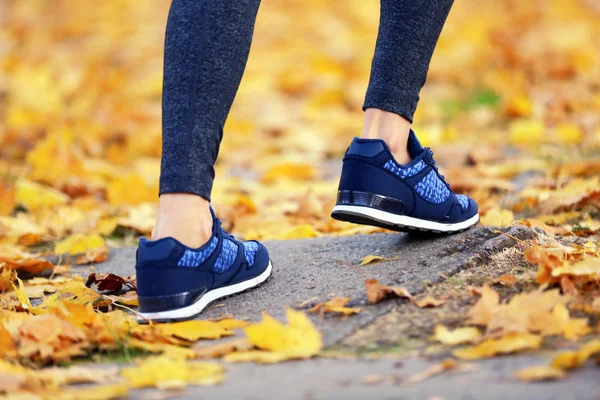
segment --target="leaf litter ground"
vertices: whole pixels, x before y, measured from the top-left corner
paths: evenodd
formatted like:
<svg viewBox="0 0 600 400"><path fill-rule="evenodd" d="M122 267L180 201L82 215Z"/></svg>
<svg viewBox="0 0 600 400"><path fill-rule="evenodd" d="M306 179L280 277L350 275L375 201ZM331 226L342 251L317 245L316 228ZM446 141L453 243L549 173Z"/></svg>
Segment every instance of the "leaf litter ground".
<svg viewBox="0 0 600 400"><path fill-rule="evenodd" d="M5 44L0 53L0 154L0 257L1 323L0 336L2 391L41 397L106 398L125 396L129 389L151 385L174 389L190 384L216 384L225 377L221 366L183 362L188 358L228 357L269 363L319 353L319 334L299 315L290 310L287 325L267 318L230 344L198 350L191 343L234 334L232 318L173 326L138 327L129 308L136 306L135 290L103 290L132 284L124 277L94 277L87 288L84 279L66 279L70 267L105 261L110 246L134 245L137 238L150 233L156 212L156 185L159 168L161 56L167 1L137 2L111 0L97 10L75 0L2 3L0 34ZM598 331L598 233L600 229L600 128L597 72L600 66L598 11L590 2L553 1L542 3L500 1L477 8L456 4L439 43L416 119L416 129L424 143L433 147L454 190L472 195L479 202L483 225L508 226L515 221L561 238L540 237L427 289L428 295L417 296L371 327L343 342L348 346L396 344L399 348L423 348L435 331L447 343L472 343L462 348L428 347L427 353L474 358L512 351L572 347L571 353L560 353L551 365L516 373L521 380L558 379L597 353L594 338ZM335 197L337 169L330 167L362 124L361 106L372 53L378 15L368 2L353 0L341 11L336 1L306 2L291 0L262 6L251 60L227 126L217 171L215 206L229 229L248 238L295 239L332 235L370 234L380 229L348 225L327 218ZM87 369L32 369L105 352L132 354L139 351L160 354L121 372L121 381L87 390L63 388L72 382L98 382ZM358 311L340 297L314 308L324 318L352 318ZM373 303L389 297L411 297L391 282L369 282ZM295 32L273 29L298 12L316 16L293 24ZM457 361L445 361L416 379L461 368ZM374 269L384 259L365 254ZM273 54L295 63L273 62ZM259 332L277 340L265 343ZM141 374L150 378L141 381L131 378ZM333 36L329 27L340 27ZM531 309L531 302L545 305Z"/></svg>

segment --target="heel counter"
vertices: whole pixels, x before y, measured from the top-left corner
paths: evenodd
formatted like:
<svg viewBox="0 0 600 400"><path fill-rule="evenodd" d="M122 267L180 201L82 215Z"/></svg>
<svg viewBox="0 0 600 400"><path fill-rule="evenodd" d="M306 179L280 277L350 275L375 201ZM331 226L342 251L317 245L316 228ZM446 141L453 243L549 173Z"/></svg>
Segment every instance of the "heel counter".
<svg viewBox="0 0 600 400"><path fill-rule="evenodd" d="M394 213L406 215L413 215L415 201L413 190L405 183L394 176L377 164L373 164L370 159L363 159L355 157L347 157L343 163L342 170L338 192L338 205L342 198L347 200L348 196L356 199L372 195L377 195L377 203L381 202L380 198L385 197L391 208L389 211ZM384 160L381 165L385 164Z"/></svg>
<svg viewBox="0 0 600 400"><path fill-rule="evenodd" d="M177 244L172 238L166 238L155 241L150 241L142 237L139 242L137 251L136 252L136 268L148 265L155 265L168 260L175 258L178 248Z"/></svg>

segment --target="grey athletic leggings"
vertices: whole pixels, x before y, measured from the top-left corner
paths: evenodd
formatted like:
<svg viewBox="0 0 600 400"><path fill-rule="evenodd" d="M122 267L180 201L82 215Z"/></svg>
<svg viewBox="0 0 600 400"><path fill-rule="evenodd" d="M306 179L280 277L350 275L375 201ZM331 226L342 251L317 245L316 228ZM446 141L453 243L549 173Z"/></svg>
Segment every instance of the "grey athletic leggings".
<svg viewBox="0 0 600 400"><path fill-rule="evenodd" d="M250 47L260 0L172 0L166 29L163 92L163 147L160 186L160 193L194 193L209 201L214 177L214 167L223 133L223 127L244 71ZM372 64L370 79L363 108L376 108L396 113L411 121L419 99L419 93L425 81L433 50L454 0L380 0L381 8L379 32Z"/></svg>

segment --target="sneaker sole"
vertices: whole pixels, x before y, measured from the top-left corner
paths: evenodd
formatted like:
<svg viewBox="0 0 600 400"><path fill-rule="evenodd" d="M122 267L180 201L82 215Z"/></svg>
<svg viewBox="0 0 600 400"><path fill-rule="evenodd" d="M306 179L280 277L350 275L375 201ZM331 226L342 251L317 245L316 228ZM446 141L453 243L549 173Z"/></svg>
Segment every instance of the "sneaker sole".
<svg viewBox="0 0 600 400"><path fill-rule="evenodd" d="M265 282L270 276L272 272L272 263L270 260L268 266L262 274L254 278L232 285L219 288L206 293L194 304L179 309L175 309L161 312L157 312L147 313L139 312L137 319L138 323L161 322L173 322L191 319L199 314L211 304L217 300L225 298L235 294L238 294L258 286Z"/></svg>
<svg viewBox="0 0 600 400"><path fill-rule="evenodd" d="M438 233L455 233L465 230L478 223L479 219L479 214L459 223L449 224L426 220L395 214L380 210L363 206L341 205L336 205L331 213L332 218L342 221L365 225L370 225L403 232L418 231Z"/></svg>

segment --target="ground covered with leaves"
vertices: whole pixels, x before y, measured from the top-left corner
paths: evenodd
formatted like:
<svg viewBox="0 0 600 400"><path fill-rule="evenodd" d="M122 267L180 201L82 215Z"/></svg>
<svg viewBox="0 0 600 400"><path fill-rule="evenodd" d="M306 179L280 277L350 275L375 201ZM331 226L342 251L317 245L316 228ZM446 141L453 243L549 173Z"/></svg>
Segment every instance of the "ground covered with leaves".
<svg viewBox="0 0 600 400"><path fill-rule="evenodd" d="M179 388L188 384L217 384L226 375L221 364L191 363L190 359L225 357L226 361L274 362L317 355L322 349L322 337L302 311L288 310L287 326L265 315L261 322L252 324L227 316L217 321L197 321L168 325L135 323L135 279L113 275L71 276L70 267L105 261L109 247L134 245L138 237L149 234L154 220L160 152L160 102L164 27L169 1L108 0L92 5L74 0L0 2L0 266L1 307L0 316L0 392L38 397L108 398L124 396L131 387ZM439 371L456 368L460 361L543 348L564 348L549 365L519 372L521 379L559 379L599 353L600 255L598 244L600 225L600 24L600 10L594 1L499 1L482 4L469 0L455 4L436 51L414 126L424 144L432 146L447 178L455 191L469 194L479 202L483 225L523 224L539 231L536 238L521 242L501 258L451 278L416 298L403 289L367 280L364 289L373 304L390 297L404 297L419 312L442 310L438 326L423 323L416 338L433 337L452 360L440 364ZM248 239L296 239L332 235L370 234L380 229L345 224L327 217L335 199L339 161L350 139L361 131L363 101L378 22L376 5L358 0L344 2L288 0L262 4L247 72L225 129L213 199L227 228ZM139 364L112 371L65 365L74 360L115 353L128 355L156 353ZM347 299L337 297L310 310L327 318L351 317L361 309L347 306ZM197 342L231 335L243 327L246 338L214 346L195 346ZM74 382L115 382L91 389L67 387ZM365 263L387 262L376 255L366 255Z"/></svg>

